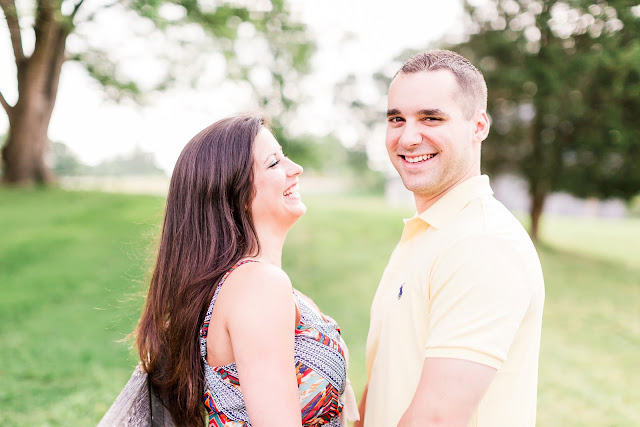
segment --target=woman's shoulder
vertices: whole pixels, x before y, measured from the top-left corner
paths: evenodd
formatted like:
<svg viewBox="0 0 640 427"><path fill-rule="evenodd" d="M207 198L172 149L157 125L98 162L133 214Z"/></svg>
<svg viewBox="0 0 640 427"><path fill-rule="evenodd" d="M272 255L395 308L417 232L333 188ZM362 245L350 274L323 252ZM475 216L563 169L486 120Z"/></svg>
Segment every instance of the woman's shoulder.
<svg viewBox="0 0 640 427"><path fill-rule="evenodd" d="M224 285L223 289L230 297L244 301L248 299L254 300L262 298L262 302L267 303L275 299L291 299L293 294L291 281L288 276L283 270L276 266L265 262L247 262L238 267L228 277Z"/></svg>
<svg viewBox="0 0 640 427"><path fill-rule="evenodd" d="M258 261L254 261L252 262L245 262L237 268L234 273L229 276L237 281L246 281L257 284L264 283L287 284L290 288L291 282L287 274L280 268L270 263Z"/></svg>
<svg viewBox="0 0 640 427"><path fill-rule="evenodd" d="M221 312L230 334L235 334L236 338L245 334L273 334L282 326L283 330L290 331L288 325L295 326L296 314L296 308L292 286L287 274L276 266L261 262L251 262L242 265L231 274L221 290Z"/></svg>

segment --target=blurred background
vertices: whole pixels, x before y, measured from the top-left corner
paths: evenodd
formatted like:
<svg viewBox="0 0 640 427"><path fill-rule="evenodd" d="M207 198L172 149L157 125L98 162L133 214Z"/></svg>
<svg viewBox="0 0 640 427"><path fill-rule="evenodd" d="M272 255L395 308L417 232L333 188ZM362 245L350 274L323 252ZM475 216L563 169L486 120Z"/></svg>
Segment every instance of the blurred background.
<svg viewBox="0 0 640 427"><path fill-rule="evenodd" d="M547 291L540 364L538 426L640 426L640 376L637 372L640 343L640 47L640 4L636 1L457 0L448 2L397 0L393 2L273 0L0 0L4 20L0 21L0 175L0 425L95 425L127 380L137 359L125 337L136 325L151 267L170 173L183 146L201 129L228 114L260 109L272 116L274 133L290 157L305 167L300 186L309 210L289 234L283 262L294 284L340 323L351 352L351 377L358 396L366 381L364 354L370 303L386 262L402 231L402 219L413 214L412 199L389 164L384 146L386 91L393 74L410 55L429 48L452 48L470 59L484 73L489 89L490 136L483 145L483 172L490 174L496 197L519 217L536 243L543 265Z"/></svg>

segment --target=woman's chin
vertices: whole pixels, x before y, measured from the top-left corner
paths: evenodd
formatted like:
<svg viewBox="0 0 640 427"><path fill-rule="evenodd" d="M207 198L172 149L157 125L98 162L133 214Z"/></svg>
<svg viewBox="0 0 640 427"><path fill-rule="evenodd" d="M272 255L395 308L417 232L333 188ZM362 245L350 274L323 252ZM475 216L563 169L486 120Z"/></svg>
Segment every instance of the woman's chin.
<svg viewBox="0 0 640 427"><path fill-rule="evenodd" d="M306 213L307 209L305 204L301 201L292 209L292 213L295 215L296 219L297 219Z"/></svg>

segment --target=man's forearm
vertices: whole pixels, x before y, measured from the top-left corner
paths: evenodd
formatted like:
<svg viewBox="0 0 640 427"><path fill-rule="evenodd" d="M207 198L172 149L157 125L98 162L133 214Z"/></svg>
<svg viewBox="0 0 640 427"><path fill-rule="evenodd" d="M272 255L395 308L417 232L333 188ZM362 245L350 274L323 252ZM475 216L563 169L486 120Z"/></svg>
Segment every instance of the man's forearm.
<svg viewBox="0 0 640 427"><path fill-rule="evenodd" d="M495 375L497 369L467 360L447 358L426 358L418 387L410 404L399 422L398 427L439 426L462 427L466 426Z"/></svg>

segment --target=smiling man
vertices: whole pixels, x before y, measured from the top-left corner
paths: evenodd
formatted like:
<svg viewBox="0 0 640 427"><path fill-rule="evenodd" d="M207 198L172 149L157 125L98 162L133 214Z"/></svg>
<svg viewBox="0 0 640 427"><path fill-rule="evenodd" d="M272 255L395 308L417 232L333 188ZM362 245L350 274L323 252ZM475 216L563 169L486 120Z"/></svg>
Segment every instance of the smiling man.
<svg viewBox="0 0 640 427"><path fill-rule="evenodd" d="M386 145L390 159L405 185L414 195L417 214L406 221L400 241L392 254L373 301L367 348L367 366L368 382L360 405L364 420L355 426L378 427L402 426L525 427L535 426L538 364L544 292L542 272L535 248L523 227L492 195L488 177L480 173L481 146L488 134L490 125L486 114L487 90L483 76L469 61L454 52L437 50L416 55L405 63L393 79L388 94Z"/></svg>

